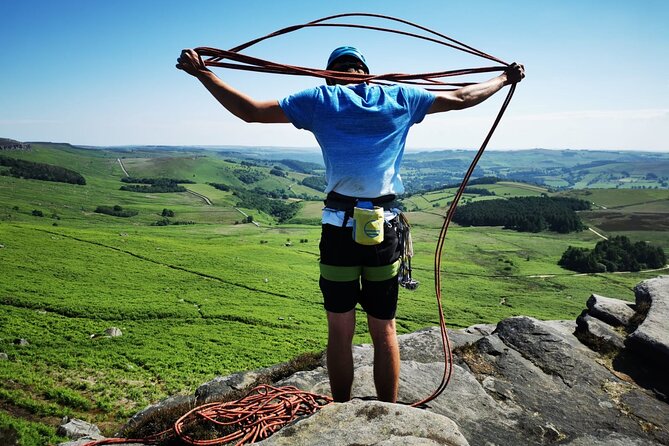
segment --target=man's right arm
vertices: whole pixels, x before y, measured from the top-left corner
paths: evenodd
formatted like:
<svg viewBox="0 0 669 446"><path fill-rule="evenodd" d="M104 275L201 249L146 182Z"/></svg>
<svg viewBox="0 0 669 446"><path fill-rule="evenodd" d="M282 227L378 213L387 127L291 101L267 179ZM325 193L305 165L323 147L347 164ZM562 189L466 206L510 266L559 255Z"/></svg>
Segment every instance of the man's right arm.
<svg viewBox="0 0 669 446"><path fill-rule="evenodd" d="M275 123L289 123L290 121L281 108L277 100L265 101L258 101L235 89L223 81L207 68L198 54L190 49L184 49L177 61L177 68L197 78L220 104L233 114L246 122Z"/></svg>

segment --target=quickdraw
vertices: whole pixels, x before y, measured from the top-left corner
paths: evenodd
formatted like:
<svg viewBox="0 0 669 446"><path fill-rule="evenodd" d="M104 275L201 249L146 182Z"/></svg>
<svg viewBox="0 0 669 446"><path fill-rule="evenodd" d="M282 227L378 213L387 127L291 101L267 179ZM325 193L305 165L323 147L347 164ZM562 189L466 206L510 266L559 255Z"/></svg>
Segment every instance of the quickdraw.
<svg viewBox="0 0 669 446"><path fill-rule="evenodd" d="M398 226L397 226L400 251L400 266L398 276L399 285L409 290L414 290L418 288L419 282L413 279L412 276L411 260L414 254L409 222L406 216L402 211L398 216Z"/></svg>

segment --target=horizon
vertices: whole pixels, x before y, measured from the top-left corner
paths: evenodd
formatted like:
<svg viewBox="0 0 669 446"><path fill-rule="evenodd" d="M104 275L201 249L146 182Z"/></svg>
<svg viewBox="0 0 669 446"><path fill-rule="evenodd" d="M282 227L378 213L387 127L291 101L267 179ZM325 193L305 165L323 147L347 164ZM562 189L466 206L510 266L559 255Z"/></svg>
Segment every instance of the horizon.
<svg viewBox="0 0 669 446"><path fill-rule="evenodd" d="M82 0L1 2L5 36L0 45L8 62L0 72L0 102L11 105L0 108L0 134L21 141L67 141L71 144L97 146L150 145L236 145L257 146L316 147L313 136L290 125L245 124L224 110L197 81L173 67L182 48L201 46L228 48L284 27L360 8L359 2L344 0L334 5L297 1L286 4L267 4L259 0L250 0L242 5L210 0L198 2L198 8L186 8L177 1L93 3ZM533 148L662 152L669 151L669 60L658 56L669 48L669 30L664 22L669 15L669 2L658 0L618 3L565 1L536 4L527 0L512 0L502 9L492 0L444 5L436 0L427 0L412 8L397 0L366 4L370 12L395 16L423 25L506 60L525 64L528 76L520 85L490 144L492 150L527 150ZM438 71L481 65L480 59L422 42L380 33L321 28L304 30L251 47L243 53L274 61L320 68L332 47L351 43L365 54L373 73ZM503 91L484 103L467 110L431 116L411 129L406 150L444 150L443 146L478 148L502 103ZM319 79L262 74L214 68L215 74L256 99L277 99L323 82ZM352 18L345 21L394 27L383 21ZM482 81L479 77L460 80Z"/></svg>
<svg viewBox="0 0 669 446"><path fill-rule="evenodd" d="M136 148L151 147L159 148L164 147L169 149L176 148L201 149L207 150L248 148L249 149L261 149L281 151L291 150L292 151L301 151L313 153L321 153L320 147L316 146L284 146L237 144L178 144L174 145L168 144L137 144L103 145L78 144L69 142L59 141L15 141L28 144L65 144L80 148L105 150L110 149L110 150L136 147ZM553 151L575 151L598 152L622 152L645 153L664 153L667 151L655 150L629 149L567 148L553 148L543 147L521 148L499 148L489 147L484 151L505 152L513 152L538 150ZM462 151L473 152L478 151L478 148L434 148L406 147L404 153L414 153L448 151Z"/></svg>

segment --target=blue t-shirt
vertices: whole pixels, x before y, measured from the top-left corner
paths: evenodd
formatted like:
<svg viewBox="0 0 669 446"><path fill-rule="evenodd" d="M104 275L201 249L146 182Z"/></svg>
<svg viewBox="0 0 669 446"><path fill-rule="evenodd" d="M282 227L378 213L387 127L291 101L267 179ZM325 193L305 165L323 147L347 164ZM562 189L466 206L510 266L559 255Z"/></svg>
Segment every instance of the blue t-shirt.
<svg viewBox="0 0 669 446"><path fill-rule="evenodd" d="M321 86L298 92L279 101L280 106L295 127L311 131L321 147L326 168L327 192L334 191L347 196L372 198L389 194L402 194L404 190L399 173L408 130L413 124L421 122L435 99L435 95L423 89L398 85L386 86L364 84Z"/></svg>

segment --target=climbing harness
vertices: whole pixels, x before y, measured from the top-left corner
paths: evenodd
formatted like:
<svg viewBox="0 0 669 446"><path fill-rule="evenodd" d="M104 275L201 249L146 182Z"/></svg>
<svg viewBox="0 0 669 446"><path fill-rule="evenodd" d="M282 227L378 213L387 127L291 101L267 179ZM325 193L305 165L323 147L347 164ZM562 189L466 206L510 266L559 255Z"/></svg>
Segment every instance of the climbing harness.
<svg viewBox="0 0 669 446"><path fill-rule="evenodd" d="M458 82L446 82L439 79L449 77L506 70L511 66L499 59L435 31L402 19L371 13L346 13L326 17L302 24L287 27L227 50L205 47L195 48L196 53L205 58L204 65L249 71L317 77L351 83L369 82L384 85L395 83L418 85L433 91L453 90L474 83ZM501 65L495 66L413 74L392 73L379 75L341 72L283 64L245 55L239 52L267 39L289 33L307 27L342 27L373 30L413 37L445 46L496 62ZM131 443L154 444L176 438L189 445L206 446L233 444L239 446L264 439L296 418L313 413L333 401L329 397L302 391L293 387L282 387L260 386L253 389L242 399L230 402L214 403L195 408L177 420L172 428L142 439L113 438L86 443L85 446ZM410 405L414 407L423 407L442 393L451 379L453 358L444 317L441 294L441 261L443 246L449 225L468 181L502 117L515 91L516 84L512 84L495 120L468 169L448 210L438 237L434 260L434 280L444 358L444 371L441 381L432 395ZM399 228L400 244L403 249L399 283L410 290L418 287L418 282L412 279L410 261L413 251L408 222L400 213ZM400 23L422 31L428 35L368 25L330 22L345 17L366 17L383 19ZM188 426L202 420L232 431L218 438L207 440L196 440L187 433Z"/></svg>

